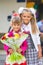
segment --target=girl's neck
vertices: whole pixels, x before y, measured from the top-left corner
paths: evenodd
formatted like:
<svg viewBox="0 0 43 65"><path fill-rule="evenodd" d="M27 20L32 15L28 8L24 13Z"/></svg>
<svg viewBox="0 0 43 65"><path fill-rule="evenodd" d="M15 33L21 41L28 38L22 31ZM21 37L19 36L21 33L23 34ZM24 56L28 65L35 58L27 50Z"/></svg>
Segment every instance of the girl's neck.
<svg viewBox="0 0 43 65"><path fill-rule="evenodd" d="M17 30L19 31L14 31L12 32L18 33L22 30Z"/></svg>
<svg viewBox="0 0 43 65"><path fill-rule="evenodd" d="M24 25L28 25L30 22L26 23L24 23Z"/></svg>
<svg viewBox="0 0 43 65"><path fill-rule="evenodd" d="M29 25L30 21L29 23L26 24L25 22L24 25Z"/></svg>

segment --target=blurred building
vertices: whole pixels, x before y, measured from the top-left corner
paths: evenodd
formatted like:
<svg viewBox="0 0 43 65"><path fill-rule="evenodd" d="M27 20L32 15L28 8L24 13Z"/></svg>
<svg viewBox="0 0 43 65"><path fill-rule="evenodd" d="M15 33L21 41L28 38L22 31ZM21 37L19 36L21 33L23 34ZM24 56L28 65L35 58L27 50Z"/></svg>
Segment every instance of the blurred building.
<svg viewBox="0 0 43 65"><path fill-rule="evenodd" d="M26 2L18 2L22 0L0 0L0 32L4 32L4 33L7 32L10 24L9 24L10 22L7 20L7 16L12 15L12 11L15 10L17 12L17 11L19 7L26 7ZM22 1L23 1L23 0Z"/></svg>
<svg viewBox="0 0 43 65"><path fill-rule="evenodd" d="M27 0L27 2L26 7L30 8L31 7L35 8L37 11L36 15L37 19L37 21L43 18L43 0Z"/></svg>

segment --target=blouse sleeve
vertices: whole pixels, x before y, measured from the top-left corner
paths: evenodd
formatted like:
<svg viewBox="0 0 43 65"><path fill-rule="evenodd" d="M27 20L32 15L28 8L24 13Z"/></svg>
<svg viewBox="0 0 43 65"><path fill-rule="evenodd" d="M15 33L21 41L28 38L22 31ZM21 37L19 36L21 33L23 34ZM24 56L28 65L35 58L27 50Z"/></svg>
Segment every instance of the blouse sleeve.
<svg viewBox="0 0 43 65"><path fill-rule="evenodd" d="M40 32L37 24L36 23L38 31L36 34L32 34L33 39L34 43L39 44L41 44L40 39Z"/></svg>
<svg viewBox="0 0 43 65"><path fill-rule="evenodd" d="M38 30L37 34L36 32L37 43L40 44L41 44L40 39L40 33L37 23L36 23Z"/></svg>
<svg viewBox="0 0 43 65"><path fill-rule="evenodd" d="M37 41L38 42L36 43L41 44L40 37L40 35L38 34L36 35Z"/></svg>
<svg viewBox="0 0 43 65"><path fill-rule="evenodd" d="M38 51L38 46L36 46L41 44L40 37L40 31L36 32L38 33L32 34L31 25L30 26L30 33L34 44L37 51ZM38 26L37 27L39 30ZM37 25L37 24L36 23L36 25Z"/></svg>

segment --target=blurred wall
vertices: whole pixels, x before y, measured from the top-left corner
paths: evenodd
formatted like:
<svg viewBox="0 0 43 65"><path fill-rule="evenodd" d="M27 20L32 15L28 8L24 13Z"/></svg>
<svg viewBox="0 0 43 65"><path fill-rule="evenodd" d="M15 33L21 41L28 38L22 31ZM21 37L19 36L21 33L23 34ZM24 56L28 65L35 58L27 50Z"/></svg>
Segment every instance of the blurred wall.
<svg viewBox="0 0 43 65"><path fill-rule="evenodd" d="M26 2L24 2L18 3L17 0L0 0L0 32L7 32L9 28L10 24L11 23L7 21L7 16L10 15L11 15L12 11L13 10L17 11L19 7L25 7L26 6Z"/></svg>
<svg viewBox="0 0 43 65"><path fill-rule="evenodd" d="M42 3L38 5L38 9L39 15L39 20L43 19L43 3Z"/></svg>

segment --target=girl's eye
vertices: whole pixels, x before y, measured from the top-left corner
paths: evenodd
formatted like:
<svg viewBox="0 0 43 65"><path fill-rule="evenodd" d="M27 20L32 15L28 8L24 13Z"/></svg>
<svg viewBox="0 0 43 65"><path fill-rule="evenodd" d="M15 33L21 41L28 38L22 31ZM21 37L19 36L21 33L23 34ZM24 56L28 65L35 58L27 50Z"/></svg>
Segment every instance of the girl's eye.
<svg viewBox="0 0 43 65"><path fill-rule="evenodd" d="M30 16L27 17L30 18Z"/></svg>
<svg viewBox="0 0 43 65"><path fill-rule="evenodd" d="M20 24L17 24L18 27Z"/></svg>
<svg viewBox="0 0 43 65"><path fill-rule="evenodd" d="M25 17L27 16L22 16Z"/></svg>
<svg viewBox="0 0 43 65"><path fill-rule="evenodd" d="M26 16L29 18L30 18L30 16Z"/></svg>
<svg viewBox="0 0 43 65"><path fill-rule="evenodd" d="M28 19L29 17L30 19L30 16L27 16ZM26 16L23 16L25 19Z"/></svg>
<svg viewBox="0 0 43 65"><path fill-rule="evenodd" d="M14 24L14 26L19 26L21 24L17 23L19 24Z"/></svg>
<svg viewBox="0 0 43 65"><path fill-rule="evenodd" d="M14 26L16 26L15 23Z"/></svg>

